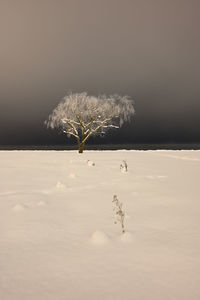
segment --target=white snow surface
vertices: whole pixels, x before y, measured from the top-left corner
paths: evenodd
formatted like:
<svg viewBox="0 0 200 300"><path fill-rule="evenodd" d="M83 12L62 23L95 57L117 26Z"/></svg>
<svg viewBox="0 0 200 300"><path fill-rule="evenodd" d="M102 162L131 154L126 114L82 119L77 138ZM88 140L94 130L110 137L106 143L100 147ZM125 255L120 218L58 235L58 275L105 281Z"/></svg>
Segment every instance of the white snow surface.
<svg viewBox="0 0 200 300"><path fill-rule="evenodd" d="M109 300L200 300L200 294L200 184L200 151L86 151L82 154L72 151L0 151L0 177L0 300L7 300ZM117 195L125 211L125 233L121 234L120 224L114 224L113 195ZM128 165L128 172L122 173L119 166L124 159ZM88 161L95 162L92 168L88 165Z"/></svg>

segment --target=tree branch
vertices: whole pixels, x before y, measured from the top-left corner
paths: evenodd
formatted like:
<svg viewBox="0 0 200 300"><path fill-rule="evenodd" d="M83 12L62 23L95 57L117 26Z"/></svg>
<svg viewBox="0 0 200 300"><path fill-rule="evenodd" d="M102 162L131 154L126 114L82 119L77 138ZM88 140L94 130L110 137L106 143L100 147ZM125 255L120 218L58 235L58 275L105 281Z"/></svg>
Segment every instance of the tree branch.
<svg viewBox="0 0 200 300"><path fill-rule="evenodd" d="M81 126L85 131L85 125L83 121L81 120L80 116L76 115L77 120L78 118L79 124L80 126L81 124Z"/></svg>
<svg viewBox="0 0 200 300"><path fill-rule="evenodd" d="M99 129L104 128L112 127L116 128L120 128L114 125L104 125L104 124L112 119L113 118L108 118L110 119L106 119L103 121L101 121L102 124L98 126L93 130L92 129L84 139L85 140L81 141L85 143L89 138L91 136L96 133Z"/></svg>
<svg viewBox="0 0 200 300"><path fill-rule="evenodd" d="M73 123L77 125L81 125L79 123L73 120L69 119L62 119L61 121L64 123L69 123L67 122Z"/></svg>
<svg viewBox="0 0 200 300"><path fill-rule="evenodd" d="M79 138L79 136L70 131L63 130L63 132L67 134L67 135L71 135L77 138L78 140Z"/></svg>
<svg viewBox="0 0 200 300"><path fill-rule="evenodd" d="M71 120L67 121L67 119L63 120L65 121L62 120L62 122L68 124L74 131L77 136L78 134L78 132L75 126L72 122L74 121Z"/></svg>

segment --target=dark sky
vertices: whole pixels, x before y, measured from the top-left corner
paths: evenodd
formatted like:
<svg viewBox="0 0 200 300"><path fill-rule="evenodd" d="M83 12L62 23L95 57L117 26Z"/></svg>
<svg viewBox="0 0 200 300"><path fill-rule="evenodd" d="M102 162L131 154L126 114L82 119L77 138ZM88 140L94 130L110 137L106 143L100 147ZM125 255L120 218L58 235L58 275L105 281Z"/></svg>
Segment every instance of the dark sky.
<svg viewBox="0 0 200 300"><path fill-rule="evenodd" d="M112 93L129 94L135 101L136 115L133 123L110 135L105 141L114 142L200 142L200 120L199 116L200 106L200 0L194 0L37 0L0 0L0 144L44 144L65 143L65 138L45 129L43 122L62 97L69 91L76 92L86 91L90 94Z"/></svg>

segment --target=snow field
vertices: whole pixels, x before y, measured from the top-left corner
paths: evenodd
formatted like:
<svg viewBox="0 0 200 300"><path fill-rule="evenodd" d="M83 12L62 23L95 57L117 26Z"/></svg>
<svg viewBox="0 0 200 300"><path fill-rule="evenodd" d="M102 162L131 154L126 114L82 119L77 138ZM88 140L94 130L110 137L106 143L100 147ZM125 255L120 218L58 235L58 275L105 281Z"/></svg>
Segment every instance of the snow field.
<svg viewBox="0 0 200 300"><path fill-rule="evenodd" d="M199 279L200 271L200 229L199 208L200 151L86 151L82 154L72 151L0 151L1 174L0 187L0 300L16 300L91 299L110 299L195 300L200 299ZM122 203L126 214L125 223L126 233L122 235L120 225L114 223L114 216L112 199L115 193ZM128 165L128 172L122 172L119 167L124 159Z"/></svg>

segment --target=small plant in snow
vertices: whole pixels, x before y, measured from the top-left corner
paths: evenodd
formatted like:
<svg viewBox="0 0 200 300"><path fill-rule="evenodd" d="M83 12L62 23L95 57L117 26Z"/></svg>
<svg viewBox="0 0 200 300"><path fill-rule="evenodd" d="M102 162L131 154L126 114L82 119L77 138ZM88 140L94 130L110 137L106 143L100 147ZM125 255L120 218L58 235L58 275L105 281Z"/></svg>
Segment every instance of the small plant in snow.
<svg viewBox="0 0 200 300"><path fill-rule="evenodd" d="M95 166L95 163L93 161L89 160L88 159L87 163L89 167L94 166Z"/></svg>
<svg viewBox="0 0 200 300"><path fill-rule="evenodd" d="M128 171L128 166L126 160L123 160L122 165L121 163L120 168L121 172L123 172L123 173Z"/></svg>
<svg viewBox="0 0 200 300"><path fill-rule="evenodd" d="M123 204L118 200L117 195L114 195L113 197L113 201L112 201L114 204L115 205L113 210L115 211L115 220L114 222L115 224L120 223L121 227L122 233L125 233L124 221L125 217L125 213L122 209Z"/></svg>

